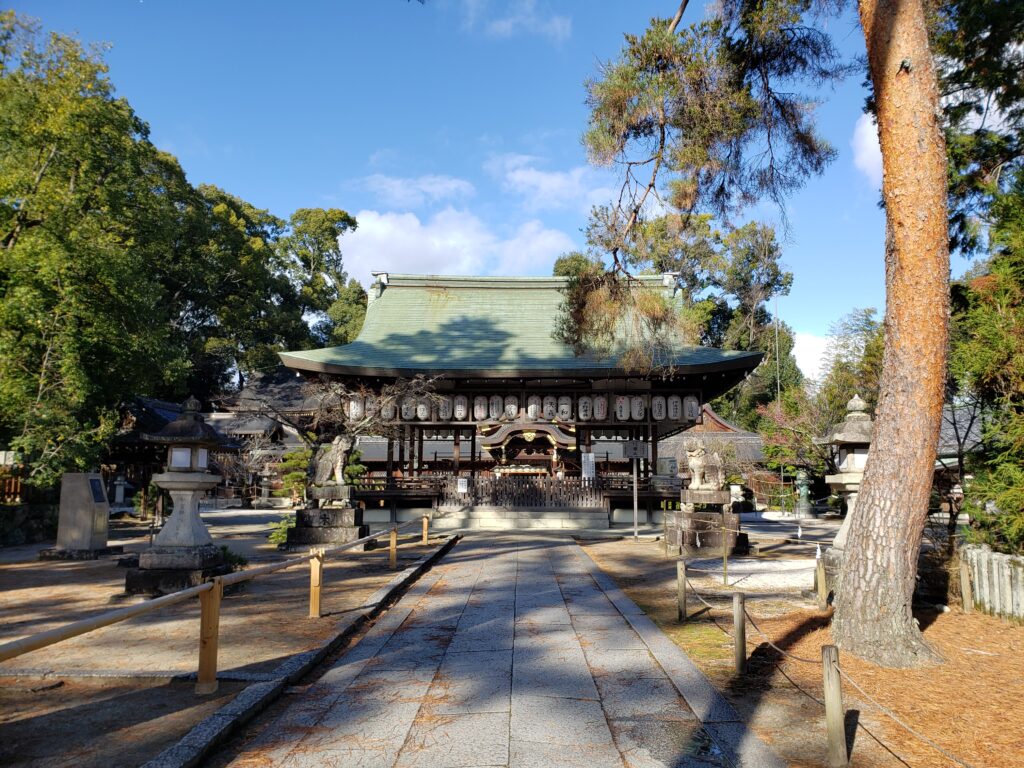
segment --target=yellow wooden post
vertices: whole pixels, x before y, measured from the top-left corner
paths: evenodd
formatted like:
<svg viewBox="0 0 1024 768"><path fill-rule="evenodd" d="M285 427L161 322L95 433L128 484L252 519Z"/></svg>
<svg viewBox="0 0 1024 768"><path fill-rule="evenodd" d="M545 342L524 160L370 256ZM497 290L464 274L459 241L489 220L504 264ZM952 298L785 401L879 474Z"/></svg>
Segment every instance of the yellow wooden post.
<svg viewBox="0 0 1024 768"><path fill-rule="evenodd" d="M397 569L397 528L392 528L390 532L389 555L389 567L392 571Z"/></svg>
<svg viewBox="0 0 1024 768"><path fill-rule="evenodd" d="M321 604L321 590L323 579L324 549L310 549L310 583L309 606L309 618L320 618L322 615Z"/></svg>
<svg viewBox="0 0 1024 768"><path fill-rule="evenodd" d="M424 515L422 519L422 544L427 546L428 542L429 516Z"/></svg>
<svg viewBox="0 0 1024 768"><path fill-rule="evenodd" d="M205 695L215 693L219 685L216 677L218 651L220 610L223 593L223 584L221 576L212 580L213 588L200 594L200 638L198 674L195 694Z"/></svg>

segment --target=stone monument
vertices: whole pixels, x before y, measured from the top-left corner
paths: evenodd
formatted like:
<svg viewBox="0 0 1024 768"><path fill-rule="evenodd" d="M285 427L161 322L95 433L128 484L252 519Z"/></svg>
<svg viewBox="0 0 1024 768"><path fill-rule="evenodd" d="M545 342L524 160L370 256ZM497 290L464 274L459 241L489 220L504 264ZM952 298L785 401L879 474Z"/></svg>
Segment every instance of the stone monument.
<svg viewBox="0 0 1024 768"><path fill-rule="evenodd" d="M57 542L55 547L39 551L40 560L70 559L79 560L92 560L108 554L122 552L122 547L109 547L107 542L110 509L102 476L98 473L65 473L62 478L59 510Z"/></svg>
<svg viewBox="0 0 1024 768"><path fill-rule="evenodd" d="M308 492L311 502L307 507L296 511L296 525L289 529L285 547L289 549L307 548L312 546L345 544L368 535L369 529L363 522L363 511L351 504L352 488L345 483L344 470L353 446L353 440L347 435L335 436L331 443L322 445L318 448L311 461L311 473L313 482Z"/></svg>
<svg viewBox="0 0 1024 768"><path fill-rule="evenodd" d="M745 535L739 534L740 516L732 507L730 490L723 488L725 478L721 459L716 452L708 453L700 441L688 441L684 444L690 477L689 486L680 492L681 510L665 512L667 547L681 554L701 554L720 553L724 544L734 554L746 551Z"/></svg>
<svg viewBox="0 0 1024 768"><path fill-rule="evenodd" d="M831 490L844 498L847 509L845 518L833 543L824 553L827 586L830 592L836 591L851 519L856 506L860 487L866 466L868 452L873 434L873 421L867 410L867 405L857 394L847 404L847 416L822 442L831 447L838 473L824 477Z"/></svg>
<svg viewBox="0 0 1024 768"><path fill-rule="evenodd" d="M211 576L228 573L231 569L225 562L223 550L214 543L198 512L199 497L222 479L208 470L210 449L220 445L220 438L213 428L205 422L199 412L200 402L191 396L184 404L181 416L155 435L142 435L146 440L166 445L168 449L166 470L152 477L153 483L170 493L173 504L172 514L155 537L152 546L140 553L138 567L129 569L126 575L126 593L131 594L165 594L198 585Z"/></svg>

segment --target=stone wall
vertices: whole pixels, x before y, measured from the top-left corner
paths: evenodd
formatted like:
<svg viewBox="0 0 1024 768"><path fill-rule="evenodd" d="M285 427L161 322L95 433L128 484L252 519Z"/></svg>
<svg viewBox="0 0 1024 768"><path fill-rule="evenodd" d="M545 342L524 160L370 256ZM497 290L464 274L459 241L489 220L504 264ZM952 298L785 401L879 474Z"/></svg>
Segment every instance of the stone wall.
<svg viewBox="0 0 1024 768"><path fill-rule="evenodd" d="M973 599L976 608L994 615L1020 620L1024 620L1024 557L1008 555L994 552L987 546L968 545L961 548L960 555L967 562L970 576Z"/></svg>

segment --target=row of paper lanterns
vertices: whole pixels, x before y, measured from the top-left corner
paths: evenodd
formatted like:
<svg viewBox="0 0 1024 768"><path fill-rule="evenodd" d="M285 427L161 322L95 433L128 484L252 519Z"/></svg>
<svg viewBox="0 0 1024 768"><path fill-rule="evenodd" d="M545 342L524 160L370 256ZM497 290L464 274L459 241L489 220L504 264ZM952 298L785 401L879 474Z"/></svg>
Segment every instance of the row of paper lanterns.
<svg viewBox="0 0 1024 768"><path fill-rule="evenodd" d="M384 420L393 421L400 416L403 421L467 421L471 416L474 421L517 420L520 414L520 398L515 395L495 395L488 396L480 395L471 399L463 395L439 397L433 405L426 399L407 397L399 404L389 400L380 407L380 415ZM700 405L696 396L656 395L649 397L638 395L614 395L610 401L615 420L619 422L646 420L648 404L653 421L694 421L699 417ZM567 395L555 396L530 395L526 401L526 416L528 421L571 421L573 417L573 398ZM576 420L583 422L609 420L609 398L604 395L583 395L575 401ZM352 421L376 416L378 409L377 399L373 396L351 395L347 404L347 415Z"/></svg>

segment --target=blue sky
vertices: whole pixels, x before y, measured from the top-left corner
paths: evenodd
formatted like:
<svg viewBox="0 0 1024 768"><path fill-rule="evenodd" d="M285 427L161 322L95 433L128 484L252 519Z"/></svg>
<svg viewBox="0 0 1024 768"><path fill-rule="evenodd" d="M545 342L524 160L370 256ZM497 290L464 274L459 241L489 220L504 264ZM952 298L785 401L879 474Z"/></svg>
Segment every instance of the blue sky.
<svg viewBox="0 0 1024 768"><path fill-rule="evenodd" d="M178 156L192 183L212 183L284 218L298 207L342 207L357 217L360 229L341 241L349 273L366 283L370 270L472 274L548 274L558 254L581 245L589 206L609 199L616 177L588 165L579 139L587 120L584 83L621 48L624 32L641 33L652 16L670 16L677 6L672 0L620 2L585 0L469 0L311 2L159 0L23 0L14 9L40 19L45 28L112 45L107 55L112 82L151 126L154 143ZM883 217L877 206L880 167L873 127L863 119L861 76L823 95L819 126L840 152L836 161L788 202L791 230L784 246L784 262L796 274L791 294L779 300L779 313L798 333L798 360L811 373L830 325L855 307L884 307ZM849 16L830 23L842 49L852 56L862 51L860 30ZM749 211L749 218L772 220L777 212L765 204ZM693 2L683 22L696 20L702 6Z"/></svg>

